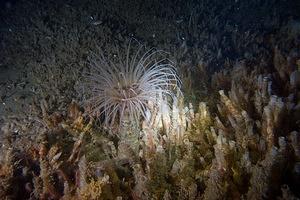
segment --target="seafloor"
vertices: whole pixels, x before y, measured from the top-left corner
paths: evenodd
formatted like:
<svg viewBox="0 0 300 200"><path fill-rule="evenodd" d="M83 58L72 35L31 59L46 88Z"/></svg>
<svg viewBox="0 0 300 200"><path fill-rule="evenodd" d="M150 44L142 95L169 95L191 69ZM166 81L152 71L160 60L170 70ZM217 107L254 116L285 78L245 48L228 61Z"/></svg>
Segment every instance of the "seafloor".
<svg viewBox="0 0 300 200"><path fill-rule="evenodd" d="M250 199L299 199L300 193L300 1L284 0L168 0L68 0L64 1L46 0L1 0L0 19L0 116L0 199L88 199L165 199ZM183 95L172 101L166 112L157 108L148 124L141 119L135 126L115 127L113 123L108 126L103 123L103 116L96 120L88 114L85 106L86 94L81 88L85 83L82 76L90 66L90 53L99 51L113 62L115 57L125 58L126 49L133 40L149 48L153 47L166 51L177 71ZM132 45L133 51L139 48Z"/></svg>

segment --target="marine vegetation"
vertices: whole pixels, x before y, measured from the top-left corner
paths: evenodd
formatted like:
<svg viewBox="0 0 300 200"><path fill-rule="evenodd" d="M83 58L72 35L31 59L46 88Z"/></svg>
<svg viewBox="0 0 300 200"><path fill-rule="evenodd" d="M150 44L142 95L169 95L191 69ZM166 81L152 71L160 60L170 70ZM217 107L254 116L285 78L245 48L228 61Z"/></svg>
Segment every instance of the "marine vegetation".
<svg viewBox="0 0 300 200"><path fill-rule="evenodd" d="M296 198L293 193L299 185L299 127L294 123L299 113L297 92L300 84L294 77L299 73L296 64L289 73L286 68L292 67L277 49L274 58L275 72L263 74L258 70L250 72L245 65L241 63L235 66L229 74L221 72L214 75L215 85L223 84L225 79L229 79L232 85L229 91L220 90L217 102L217 113L212 114L206 102L201 102L196 110L192 105L185 106L182 98L175 98L169 112L155 111L147 123L134 131L136 146L124 139L133 133L126 134L123 138L115 138L103 129L89 116L84 114L83 109L74 101L69 105L67 112L51 110L46 100L42 100L31 105L32 112L21 121L16 118L11 118L2 129L3 137L0 172L1 178L1 198L21 199L98 199L200 199L273 199L277 197L284 199ZM282 90L277 93L273 90L275 81L281 83Z"/></svg>

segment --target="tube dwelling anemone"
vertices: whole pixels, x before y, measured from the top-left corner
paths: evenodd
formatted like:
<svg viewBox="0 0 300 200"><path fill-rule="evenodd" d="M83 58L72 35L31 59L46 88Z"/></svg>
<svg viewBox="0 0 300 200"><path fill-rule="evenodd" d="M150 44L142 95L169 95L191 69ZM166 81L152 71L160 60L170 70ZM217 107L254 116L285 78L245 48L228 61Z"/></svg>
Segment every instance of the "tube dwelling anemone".
<svg viewBox="0 0 300 200"><path fill-rule="evenodd" d="M105 126L110 127L115 125L119 127L123 123L125 119L131 123L138 124L141 117L145 120L149 119L148 114L152 114L153 110L159 106L161 102L159 99L163 99L172 102L180 88L180 82L175 68L171 61L167 58L167 53L153 48L142 52L146 48L140 44L135 53L131 53L131 44L130 42L125 53L127 58L123 59L120 55L118 63L108 59L101 53L92 55L89 60L91 69L83 74L84 79L83 88L88 95L84 102L88 108L88 114L99 119L103 117Z"/></svg>

